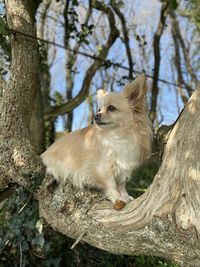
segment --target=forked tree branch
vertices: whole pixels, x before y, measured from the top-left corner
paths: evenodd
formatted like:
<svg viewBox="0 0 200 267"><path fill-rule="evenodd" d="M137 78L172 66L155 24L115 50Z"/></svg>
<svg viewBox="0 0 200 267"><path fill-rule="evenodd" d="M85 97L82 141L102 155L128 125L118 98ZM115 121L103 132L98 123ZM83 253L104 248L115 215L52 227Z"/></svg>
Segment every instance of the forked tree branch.
<svg viewBox="0 0 200 267"><path fill-rule="evenodd" d="M59 115L62 115L68 112L69 112L82 103L87 97L89 93L91 82L97 70L102 66L102 62L99 60L95 60L94 62L89 68L86 73L85 77L83 81L82 86L80 91L76 97L63 104L59 106L53 107L49 110L47 111L45 115L46 119L54 118L55 117ZM92 0L92 6L96 9L105 13L109 21L110 31L108 39L103 47L99 55L97 56L101 58L101 59L105 59L107 56L110 49L118 37L119 36L119 32L115 24L115 18L112 9L108 6L101 2L96 0Z"/></svg>
<svg viewBox="0 0 200 267"><path fill-rule="evenodd" d="M171 132L164 152L162 164L153 182L144 194L138 198L130 202L120 211L114 210L111 203L107 201L98 193L92 193L86 190L82 192L68 184L64 187L60 185L53 193L48 190L48 181L49 177L47 177L37 194L39 202L40 214L53 228L62 233L77 240L82 240L92 245L115 254L137 255L138 254L148 254L164 257L175 261L184 266L198 267L200 259L200 244L199 239L200 231L200 227L199 223L200 219L200 184L199 180L200 168L198 161L200 157L200 126L199 122L200 110L200 87L193 94Z"/></svg>

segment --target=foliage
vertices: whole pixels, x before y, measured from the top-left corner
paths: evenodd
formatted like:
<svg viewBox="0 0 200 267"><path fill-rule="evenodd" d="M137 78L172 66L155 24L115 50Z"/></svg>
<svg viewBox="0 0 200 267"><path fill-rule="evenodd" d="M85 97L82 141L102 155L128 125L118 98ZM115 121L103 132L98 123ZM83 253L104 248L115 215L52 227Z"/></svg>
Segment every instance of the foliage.
<svg viewBox="0 0 200 267"><path fill-rule="evenodd" d="M82 25L79 21L79 18L77 13L76 8L78 4L77 1L72 1L72 3L70 7L68 8L67 12L68 13L64 15L68 17L64 19L67 21L66 26L66 39L75 39L77 43L82 44L89 44L88 37L92 34L94 26L93 24L88 24L82 23Z"/></svg>
<svg viewBox="0 0 200 267"><path fill-rule="evenodd" d="M145 164L145 165L140 167L133 175L133 176L128 185L128 189L130 196L131 194L134 198L138 197L145 192L146 188L150 185L153 180L154 177L158 170L159 166L157 156L150 161L150 162Z"/></svg>
<svg viewBox="0 0 200 267"><path fill-rule="evenodd" d="M3 35L9 35L9 31L7 26L2 17L0 17L0 34Z"/></svg>

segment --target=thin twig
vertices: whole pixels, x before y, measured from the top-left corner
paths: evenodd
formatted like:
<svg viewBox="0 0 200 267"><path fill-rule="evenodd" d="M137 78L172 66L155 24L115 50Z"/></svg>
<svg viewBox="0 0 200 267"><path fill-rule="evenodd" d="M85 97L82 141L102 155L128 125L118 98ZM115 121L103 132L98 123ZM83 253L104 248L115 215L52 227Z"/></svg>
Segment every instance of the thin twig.
<svg viewBox="0 0 200 267"><path fill-rule="evenodd" d="M81 234L74 243L71 247L71 249L74 249L76 245L80 242L84 235L85 237L86 233L87 232L85 232Z"/></svg>
<svg viewBox="0 0 200 267"><path fill-rule="evenodd" d="M27 205L28 203L31 199L33 195L33 193L31 193L28 197L26 201L19 211L18 214L20 214Z"/></svg>

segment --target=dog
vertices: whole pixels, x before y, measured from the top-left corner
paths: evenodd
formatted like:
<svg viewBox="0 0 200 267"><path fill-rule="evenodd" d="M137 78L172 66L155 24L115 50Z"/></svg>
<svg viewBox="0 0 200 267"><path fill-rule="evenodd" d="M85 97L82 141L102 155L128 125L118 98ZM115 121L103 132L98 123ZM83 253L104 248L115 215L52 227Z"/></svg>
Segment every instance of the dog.
<svg viewBox="0 0 200 267"><path fill-rule="evenodd" d="M97 97L99 109L94 116L94 124L80 130L74 131L59 139L48 148L41 156L44 164L47 168L47 172L53 175L56 180L63 185L70 179L74 185L81 189L85 187L92 188L96 188L104 191L107 198L113 202L115 209L120 209L124 207L126 203L133 198L127 194L126 183L130 178L133 171L136 170L151 153L152 131L150 121L147 115L146 106L146 97L147 89L146 78L143 73L133 81L125 86L123 92L119 93L113 92L109 93L103 90L97 91Z"/></svg>

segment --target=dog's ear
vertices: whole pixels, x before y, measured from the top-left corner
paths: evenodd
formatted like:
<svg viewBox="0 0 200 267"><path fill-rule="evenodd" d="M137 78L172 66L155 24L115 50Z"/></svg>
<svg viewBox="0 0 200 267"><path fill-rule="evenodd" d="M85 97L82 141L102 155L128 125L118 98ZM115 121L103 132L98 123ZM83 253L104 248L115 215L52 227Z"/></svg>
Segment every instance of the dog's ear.
<svg viewBox="0 0 200 267"><path fill-rule="evenodd" d="M109 93L107 92L103 89L99 89L97 92L97 97L96 95L97 99L98 100L107 94Z"/></svg>
<svg viewBox="0 0 200 267"><path fill-rule="evenodd" d="M128 98L130 102L135 102L140 99L141 99L145 96L147 92L147 88L146 77L144 74L140 74L135 80L128 84L124 87L124 93Z"/></svg>

